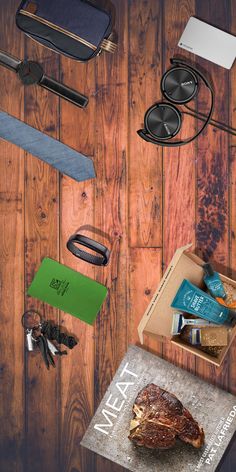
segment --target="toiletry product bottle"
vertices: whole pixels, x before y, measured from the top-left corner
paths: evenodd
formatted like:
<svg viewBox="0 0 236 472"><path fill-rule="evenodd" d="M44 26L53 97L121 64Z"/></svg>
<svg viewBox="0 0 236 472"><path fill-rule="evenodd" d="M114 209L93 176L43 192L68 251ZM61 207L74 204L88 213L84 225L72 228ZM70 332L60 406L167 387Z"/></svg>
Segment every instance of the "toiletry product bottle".
<svg viewBox="0 0 236 472"><path fill-rule="evenodd" d="M236 313L229 309L229 308L219 304L216 300L206 293L190 282L188 280L184 279L175 296L172 302L171 306L174 308L194 315L200 317L217 324L231 324L234 318L236 320Z"/></svg>
<svg viewBox="0 0 236 472"><path fill-rule="evenodd" d="M226 298L226 293L223 286L222 282L218 273L214 271L212 265L209 263L207 263L203 265L203 269L205 274L204 277L204 281L210 293L214 298L218 297L222 298Z"/></svg>

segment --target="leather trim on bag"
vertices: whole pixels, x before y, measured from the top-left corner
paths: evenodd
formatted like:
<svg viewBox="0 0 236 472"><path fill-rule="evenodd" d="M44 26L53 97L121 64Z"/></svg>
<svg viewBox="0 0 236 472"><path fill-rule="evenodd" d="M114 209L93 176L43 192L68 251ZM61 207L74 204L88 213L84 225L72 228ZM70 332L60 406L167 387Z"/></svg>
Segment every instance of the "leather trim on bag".
<svg viewBox="0 0 236 472"><path fill-rule="evenodd" d="M25 8L26 11L30 13L35 14L37 11L38 7L36 3L34 2L29 2L27 6Z"/></svg>

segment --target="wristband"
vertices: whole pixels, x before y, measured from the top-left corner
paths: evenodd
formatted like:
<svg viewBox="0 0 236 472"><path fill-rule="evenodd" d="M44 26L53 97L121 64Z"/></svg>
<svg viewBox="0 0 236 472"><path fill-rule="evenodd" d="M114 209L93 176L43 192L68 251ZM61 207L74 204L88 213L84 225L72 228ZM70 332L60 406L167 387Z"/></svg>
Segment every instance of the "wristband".
<svg viewBox="0 0 236 472"><path fill-rule="evenodd" d="M108 248L102 244L96 241L81 234L73 234L69 239L67 243L67 248L72 254L86 262L99 266L105 266L109 263L110 252ZM79 248L78 244L91 250L99 254L99 256L94 255Z"/></svg>

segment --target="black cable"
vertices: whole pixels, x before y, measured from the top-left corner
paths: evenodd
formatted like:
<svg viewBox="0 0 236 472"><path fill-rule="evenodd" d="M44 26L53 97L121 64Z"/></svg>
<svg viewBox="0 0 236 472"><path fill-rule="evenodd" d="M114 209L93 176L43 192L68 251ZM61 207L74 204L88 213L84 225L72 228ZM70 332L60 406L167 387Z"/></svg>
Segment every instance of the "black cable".
<svg viewBox="0 0 236 472"><path fill-rule="evenodd" d="M211 123L211 122L210 120L209 125L210 125L228 133L234 136L236 136L236 133L233 132L223 128L223 127L217 124ZM184 112L182 113L198 119L202 121L206 121L201 117L197 115L199 114L196 114L188 112Z"/></svg>
<svg viewBox="0 0 236 472"><path fill-rule="evenodd" d="M236 133L236 128L234 128L228 125L226 125L219 121L212 118L211 119L209 123L209 124L216 123L218 125L225 127L225 129L223 130L227 131L232 134L231 131L235 131ZM190 107L189 106L185 104L184 106L189 110L192 112L195 112L195 110ZM202 117L207 118L205 117L208 116L203 113L198 111L197 114L201 115ZM219 126L215 126L218 127L220 130Z"/></svg>
<svg viewBox="0 0 236 472"><path fill-rule="evenodd" d="M207 79L200 71L193 67L188 65L185 61L179 60L175 58L171 58L170 61L172 64L176 64L178 66L179 64L185 66L191 70L201 78L210 92L211 96L211 104L210 111L209 111L207 119L202 127L197 133L196 135L179 143L184 144L190 143L198 137L203 131L209 123L211 119L214 107L214 92L212 87L210 83Z"/></svg>

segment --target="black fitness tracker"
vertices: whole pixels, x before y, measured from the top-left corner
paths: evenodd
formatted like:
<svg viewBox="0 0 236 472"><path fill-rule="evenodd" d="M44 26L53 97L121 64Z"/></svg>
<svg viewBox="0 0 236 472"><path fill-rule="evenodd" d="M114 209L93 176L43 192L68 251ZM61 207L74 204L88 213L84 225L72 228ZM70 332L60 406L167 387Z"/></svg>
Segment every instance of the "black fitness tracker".
<svg viewBox="0 0 236 472"><path fill-rule="evenodd" d="M73 234L69 239L67 243L67 248L72 254L86 262L99 266L105 266L108 264L110 256L110 252L108 248L102 244L88 237L81 234ZM85 251L79 248L78 245L85 247L99 254L98 256Z"/></svg>

